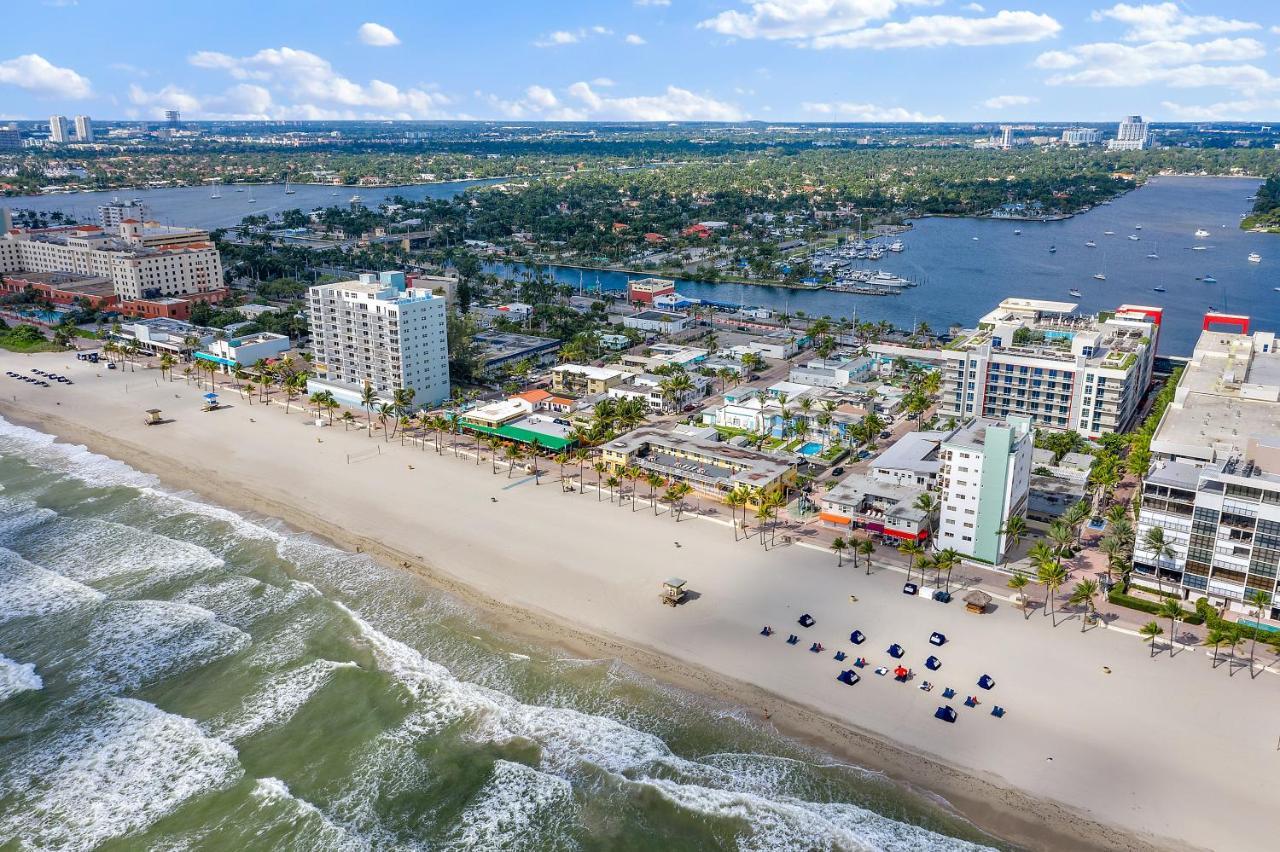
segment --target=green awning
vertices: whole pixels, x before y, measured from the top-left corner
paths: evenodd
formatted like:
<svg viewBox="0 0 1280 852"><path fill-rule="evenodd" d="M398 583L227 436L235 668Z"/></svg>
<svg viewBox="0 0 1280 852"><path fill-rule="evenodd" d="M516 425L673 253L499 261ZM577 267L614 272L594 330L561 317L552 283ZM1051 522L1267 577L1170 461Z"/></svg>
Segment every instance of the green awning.
<svg viewBox="0 0 1280 852"><path fill-rule="evenodd" d="M508 425L494 428L464 421L460 424L463 429L491 435L515 442L526 444L535 444L549 450L560 451L571 446L575 443L571 440Z"/></svg>

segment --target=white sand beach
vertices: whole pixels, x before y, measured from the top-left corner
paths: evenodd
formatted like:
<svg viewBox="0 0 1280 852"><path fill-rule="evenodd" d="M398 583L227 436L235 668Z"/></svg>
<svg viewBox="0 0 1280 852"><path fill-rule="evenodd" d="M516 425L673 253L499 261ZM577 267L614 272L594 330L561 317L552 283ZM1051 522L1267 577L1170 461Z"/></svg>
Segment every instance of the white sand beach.
<svg viewBox="0 0 1280 852"><path fill-rule="evenodd" d="M1202 648L1149 658L1146 645L1130 635L1097 628L1082 636L1074 619L1054 628L1037 612L1028 619L1004 603L985 615L902 595L899 573L837 567L834 555L795 545L766 550L754 539L736 542L729 526L687 516L678 525L668 511L599 502L595 493L563 493L553 462L540 486L523 473L491 475L489 463L440 455L337 426L317 428L306 411L254 404L220 388L225 409L200 413L201 390L183 381L163 382L158 370L108 371L61 354L22 356L0 351L0 372L40 367L69 375L76 385L39 388L0 375L0 415L129 463L229 508L259 512L408 566L490 612L498 626L598 656L611 655L670 682L741 702L787 732L819 742L838 755L944 797L971 820L1004 838L1032 848L1274 849L1273 811L1280 677L1212 667ZM917 679L906 686L872 673L894 641L903 645ZM659 583L671 574L685 577L696 597L677 609L658 604ZM836 682L838 649L871 662L853 688ZM943 662L931 694L917 689L930 653ZM952 726L932 718L941 702L955 707L960 719ZM159 407L172 422L147 427L142 411ZM933 629L950 637L942 649L926 642ZM847 640L854 627L869 637L858 649ZM974 684L986 672L997 682L989 693ZM810 630L795 624L805 611L817 620ZM994 703L1008 709L1003 720L989 715ZM962 705L971 693L983 702L973 710ZM757 635L765 623L777 630L770 639ZM946 685L959 691L951 702L940 695ZM806 650L816 640L827 646L821 655Z"/></svg>

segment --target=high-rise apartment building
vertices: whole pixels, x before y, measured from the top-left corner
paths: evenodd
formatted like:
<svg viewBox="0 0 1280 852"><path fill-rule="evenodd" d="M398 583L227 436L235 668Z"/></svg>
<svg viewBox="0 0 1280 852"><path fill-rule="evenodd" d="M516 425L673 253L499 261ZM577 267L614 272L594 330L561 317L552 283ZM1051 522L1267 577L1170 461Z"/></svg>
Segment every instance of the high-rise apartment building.
<svg viewBox="0 0 1280 852"><path fill-rule="evenodd" d="M114 234L94 225L79 225L42 229L14 229L0 236L0 273L21 272L65 272L111 279L117 295L124 299L196 296L220 291L223 287L220 255L205 231L168 227L125 220Z"/></svg>
<svg viewBox="0 0 1280 852"><path fill-rule="evenodd" d="M110 233L117 233L121 224L126 220L133 219L141 221L145 219L145 211L141 204L122 202L118 199L114 199L110 202L97 207L99 223L104 230Z"/></svg>
<svg viewBox="0 0 1280 852"><path fill-rule="evenodd" d="M941 461L938 480L942 496L937 540L937 548L952 548L964 555L993 564L999 563L1004 557L1008 542L1003 530L1009 517L1026 513L1033 454L1033 432L1029 417L1010 416L1006 422L976 417L940 443L939 457Z"/></svg>
<svg viewBox="0 0 1280 852"><path fill-rule="evenodd" d="M943 381L938 410L943 416L964 420L979 417L1002 419L1027 415L1035 428L1077 431L1090 438L1127 429L1137 415L1139 404L1151 380L1157 336L1163 309L1129 305L1093 316L1075 314L1076 303L1009 298L981 319L976 328L960 332L944 349L924 350L889 344L876 344L870 347L875 354L931 361L940 365Z"/></svg>
<svg viewBox="0 0 1280 852"><path fill-rule="evenodd" d="M1070 145L1087 145L1098 144L1101 140L1101 132L1095 128L1071 128L1063 131L1061 139L1063 143Z"/></svg>
<svg viewBox="0 0 1280 852"><path fill-rule="evenodd" d="M13 124L9 124L0 128L0 152L9 152L22 150L22 140L21 133L17 126Z"/></svg>
<svg viewBox="0 0 1280 852"><path fill-rule="evenodd" d="M1140 115L1128 116L1119 123L1116 138L1108 142L1108 148L1112 150L1140 150L1149 147L1149 126Z"/></svg>
<svg viewBox="0 0 1280 852"><path fill-rule="evenodd" d="M1001 133L1000 142L1000 146L1007 149L1014 147L1014 128L1010 125L1002 125L1000 128Z"/></svg>
<svg viewBox="0 0 1280 852"><path fill-rule="evenodd" d="M86 115L77 115L74 120L75 133L77 141L83 143L90 143L94 141L94 132L91 118Z"/></svg>
<svg viewBox="0 0 1280 852"><path fill-rule="evenodd" d="M384 272L379 275L365 274L358 280L316 286L309 289L309 316L314 355L315 378L308 382L308 392L329 391L342 402L359 406L363 388L370 385L383 401L390 401L395 390L413 388L415 406L436 405L449 397L448 350L446 335L446 298L418 289L407 289L403 272Z"/></svg>
<svg viewBox="0 0 1280 852"><path fill-rule="evenodd" d="M1144 479L1133 563L1136 574L1189 596L1206 596L1217 605L1226 604L1241 613L1252 610L1248 602L1257 590L1272 595L1274 605L1260 615L1275 619L1280 599L1276 585L1280 554L1280 357L1274 332L1248 332L1248 317L1210 314L1204 323L1232 322L1241 329L1235 332L1204 330L1152 438L1153 467ZM1158 554L1147 545L1147 535L1158 527L1170 550Z"/></svg>
<svg viewBox="0 0 1280 852"><path fill-rule="evenodd" d="M61 115L54 115L50 117L49 125L50 129L50 141L57 144L66 144L69 140L69 136L68 125L66 117Z"/></svg>
<svg viewBox="0 0 1280 852"><path fill-rule="evenodd" d="M170 129L178 129L181 123L181 118L179 110L166 110L164 114L166 123Z"/></svg>

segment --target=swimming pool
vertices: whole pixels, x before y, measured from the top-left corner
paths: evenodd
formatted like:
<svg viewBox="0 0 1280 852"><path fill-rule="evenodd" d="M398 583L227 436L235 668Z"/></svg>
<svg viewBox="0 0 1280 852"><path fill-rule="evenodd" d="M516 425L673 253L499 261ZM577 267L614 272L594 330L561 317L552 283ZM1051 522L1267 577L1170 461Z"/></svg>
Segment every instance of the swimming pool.
<svg viewBox="0 0 1280 852"><path fill-rule="evenodd" d="M816 455L822 451L822 446L820 443L812 442L808 442L799 448L797 452L802 455L808 457Z"/></svg>
<svg viewBox="0 0 1280 852"><path fill-rule="evenodd" d="M1265 632L1272 632L1270 633L1280 632L1280 628L1248 619L1239 619L1238 623L1245 626L1253 628Z"/></svg>

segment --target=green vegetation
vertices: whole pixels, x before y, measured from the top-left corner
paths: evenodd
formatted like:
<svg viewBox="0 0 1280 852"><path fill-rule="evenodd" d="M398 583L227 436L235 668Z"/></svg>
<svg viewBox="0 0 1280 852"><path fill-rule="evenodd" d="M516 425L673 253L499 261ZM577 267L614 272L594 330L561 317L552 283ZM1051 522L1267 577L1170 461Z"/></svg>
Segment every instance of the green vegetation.
<svg viewBox="0 0 1280 852"><path fill-rule="evenodd" d="M1113 589L1108 596L1108 601L1112 604L1155 615L1162 614L1164 610L1161 605L1150 601L1124 594L1117 589ZM1204 624L1204 618L1200 613L1183 610L1184 614L1180 620L1187 624L1194 625Z"/></svg>
<svg viewBox="0 0 1280 852"><path fill-rule="evenodd" d="M10 329L4 322L0 320L0 348L19 353L28 353L52 351L62 351L65 347L57 345L46 338L41 330L35 326L27 324L21 324Z"/></svg>
<svg viewBox="0 0 1280 852"><path fill-rule="evenodd" d="M1247 229L1280 230L1280 174L1274 174L1259 188L1252 213L1241 222L1241 227Z"/></svg>

